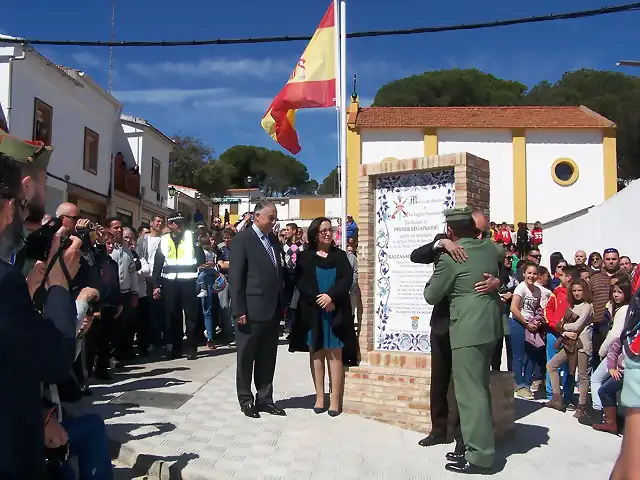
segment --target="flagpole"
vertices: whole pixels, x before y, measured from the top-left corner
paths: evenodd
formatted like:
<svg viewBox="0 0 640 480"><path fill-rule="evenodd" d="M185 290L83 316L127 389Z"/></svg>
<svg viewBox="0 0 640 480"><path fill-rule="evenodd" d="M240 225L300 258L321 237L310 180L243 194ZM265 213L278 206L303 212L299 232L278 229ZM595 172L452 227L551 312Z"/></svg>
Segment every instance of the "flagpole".
<svg viewBox="0 0 640 480"><path fill-rule="evenodd" d="M340 132L339 136L340 152L340 174L342 213L342 230L341 235L342 249L346 250L347 242L346 224L347 222L347 170L346 153L347 117L346 113L347 109L346 86L346 0L340 0L340 67L339 71L340 77Z"/></svg>
<svg viewBox="0 0 640 480"><path fill-rule="evenodd" d="M341 166L339 161L341 153L341 144L340 140L341 134L341 106L341 91L340 60L340 27L339 4L339 0L333 0L335 33L335 96L336 118L336 127L337 137L336 150L338 161L337 175L338 179L338 193L342 199L340 180L341 174Z"/></svg>

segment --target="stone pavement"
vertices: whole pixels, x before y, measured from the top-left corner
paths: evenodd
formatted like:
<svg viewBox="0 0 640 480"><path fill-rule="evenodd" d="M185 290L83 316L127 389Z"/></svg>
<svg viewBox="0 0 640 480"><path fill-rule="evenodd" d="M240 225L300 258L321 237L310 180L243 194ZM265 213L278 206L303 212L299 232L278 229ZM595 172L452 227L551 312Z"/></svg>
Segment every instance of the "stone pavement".
<svg viewBox="0 0 640 480"><path fill-rule="evenodd" d="M314 414L311 409L314 399L306 354L289 354L282 345L279 354L275 385L276 401L289 412L287 417L264 416L257 420L246 418L240 413L235 394L235 356L233 350L201 351L198 361L177 360L136 365L117 375L113 384L92 386L94 401L75 408L81 411L95 411L106 419L111 437L119 446L118 463L125 466L118 469L118 478L129 479L149 473L149 479L228 480L323 479L368 480L457 478L444 470L444 456L451 446L443 446L426 449L416 445L422 434L347 414L335 418ZM617 437L596 432L577 423L570 413L565 414L541 408L539 403L517 400L517 421L514 438L499 445L496 479L562 479L599 480L607 478L618 454L621 440Z"/></svg>

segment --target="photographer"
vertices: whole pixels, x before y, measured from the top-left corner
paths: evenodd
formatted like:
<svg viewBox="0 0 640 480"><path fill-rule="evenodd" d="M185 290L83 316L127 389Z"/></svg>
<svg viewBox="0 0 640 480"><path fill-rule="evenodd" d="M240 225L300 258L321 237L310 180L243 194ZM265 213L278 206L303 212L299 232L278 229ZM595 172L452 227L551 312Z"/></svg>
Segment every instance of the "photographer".
<svg viewBox="0 0 640 480"><path fill-rule="evenodd" d="M74 359L76 336L76 308L68 287L79 269L81 242L77 237L64 238L68 233L62 227L54 234L46 260L36 263L26 280L19 269L5 261L11 257L21 245L24 227L31 225L36 231L44 216L44 207L46 168L52 149L41 144L24 142L0 132L0 259L0 299L4 307L0 310L0 363L6 367L0 370L0 426L0 443L3 447L0 456L0 477L4 480L39 478L44 477L44 424L41 412L41 383L55 383L63 380L69 371ZM42 314L34 309L33 297L42 307Z"/></svg>

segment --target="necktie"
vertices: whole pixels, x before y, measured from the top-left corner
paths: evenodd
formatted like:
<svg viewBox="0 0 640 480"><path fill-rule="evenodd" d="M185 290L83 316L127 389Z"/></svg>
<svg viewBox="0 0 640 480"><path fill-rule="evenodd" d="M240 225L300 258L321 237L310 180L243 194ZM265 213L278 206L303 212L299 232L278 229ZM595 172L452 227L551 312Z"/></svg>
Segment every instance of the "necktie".
<svg viewBox="0 0 640 480"><path fill-rule="evenodd" d="M261 239L274 266L277 266L275 255L273 251L273 249L269 240L265 235L262 235Z"/></svg>

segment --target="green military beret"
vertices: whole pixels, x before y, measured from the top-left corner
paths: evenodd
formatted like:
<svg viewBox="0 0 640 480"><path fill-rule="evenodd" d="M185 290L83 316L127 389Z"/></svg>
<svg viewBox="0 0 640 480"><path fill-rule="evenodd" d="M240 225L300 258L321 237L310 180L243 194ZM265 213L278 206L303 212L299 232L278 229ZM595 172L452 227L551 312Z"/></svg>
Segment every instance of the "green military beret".
<svg viewBox="0 0 640 480"><path fill-rule="evenodd" d="M53 150L52 146L45 146L44 142L21 140L12 136L0 129L0 153L4 154L19 162L32 164L37 167L46 170Z"/></svg>
<svg viewBox="0 0 640 480"><path fill-rule="evenodd" d="M449 209L444 211L444 215L447 222L455 221L472 220L472 209L466 207L460 207Z"/></svg>

